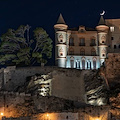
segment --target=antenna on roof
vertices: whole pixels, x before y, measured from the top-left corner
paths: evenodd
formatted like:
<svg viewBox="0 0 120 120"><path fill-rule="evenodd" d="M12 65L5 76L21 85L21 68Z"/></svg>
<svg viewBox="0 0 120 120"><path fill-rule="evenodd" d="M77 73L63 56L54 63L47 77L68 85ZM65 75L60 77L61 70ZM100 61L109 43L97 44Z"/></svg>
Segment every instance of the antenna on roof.
<svg viewBox="0 0 120 120"><path fill-rule="evenodd" d="M100 14L102 17L105 13L104 9L102 13L100 13Z"/></svg>

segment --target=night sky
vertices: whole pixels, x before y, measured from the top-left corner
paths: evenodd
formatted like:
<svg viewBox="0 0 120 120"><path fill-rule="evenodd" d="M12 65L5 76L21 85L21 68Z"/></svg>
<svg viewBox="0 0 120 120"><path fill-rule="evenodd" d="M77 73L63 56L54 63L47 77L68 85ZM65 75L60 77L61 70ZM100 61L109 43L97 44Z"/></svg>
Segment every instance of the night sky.
<svg viewBox="0 0 120 120"><path fill-rule="evenodd" d="M40 27L44 28L53 40L54 42L54 29L53 27L54 25L57 21L59 15L61 12L63 16L67 25L71 28L73 27L77 27L80 25L84 25L87 27L92 27L94 28L96 26L98 22L100 17L100 14L104 9L106 13L105 12L104 18L120 18L120 2L117 2L113 3L113 0L95 0L97 1L91 0L0 0L0 36L7 31L8 27L9 28L17 29L20 25L24 25L29 24L34 30L36 27Z"/></svg>

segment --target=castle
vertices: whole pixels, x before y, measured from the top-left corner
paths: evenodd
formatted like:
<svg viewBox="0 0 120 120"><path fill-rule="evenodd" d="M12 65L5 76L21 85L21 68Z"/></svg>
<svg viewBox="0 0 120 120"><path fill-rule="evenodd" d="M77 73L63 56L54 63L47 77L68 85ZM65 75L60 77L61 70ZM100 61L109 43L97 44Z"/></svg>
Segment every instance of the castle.
<svg viewBox="0 0 120 120"><path fill-rule="evenodd" d="M74 28L72 29L68 28L68 26L65 22L61 14L60 15L58 19L57 24L54 25L55 31L55 46L56 44L55 53L56 65L59 67L67 68L86 69L96 69L100 68L100 66L104 64L106 57L107 59L108 53L119 53L120 51L120 19L104 19L102 14L101 16L98 25L97 24L96 29L88 28L84 26L79 26L79 28Z"/></svg>

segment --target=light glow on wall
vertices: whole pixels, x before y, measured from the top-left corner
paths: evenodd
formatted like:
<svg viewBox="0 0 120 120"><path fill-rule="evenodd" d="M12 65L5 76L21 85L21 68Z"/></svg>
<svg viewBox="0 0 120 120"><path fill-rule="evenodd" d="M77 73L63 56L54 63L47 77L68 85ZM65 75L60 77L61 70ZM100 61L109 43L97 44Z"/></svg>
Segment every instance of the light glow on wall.
<svg viewBox="0 0 120 120"><path fill-rule="evenodd" d="M110 29L111 32L114 32L114 26L111 26Z"/></svg>
<svg viewBox="0 0 120 120"><path fill-rule="evenodd" d="M5 114L1 113L1 117L2 116Z"/></svg>

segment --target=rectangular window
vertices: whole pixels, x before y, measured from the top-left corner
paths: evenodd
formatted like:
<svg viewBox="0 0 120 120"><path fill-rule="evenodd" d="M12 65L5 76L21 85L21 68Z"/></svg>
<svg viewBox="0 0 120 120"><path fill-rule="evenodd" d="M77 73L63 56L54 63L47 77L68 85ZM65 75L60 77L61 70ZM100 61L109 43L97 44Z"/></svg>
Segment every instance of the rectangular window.
<svg viewBox="0 0 120 120"><path fill-rule="evenodd" d="M114 40L114 37L111 37L111 40Z"/></svg>
<svg viewBox="0 0 120 120"><path fill-rule="evenodd" d="M74 38L70 38L69 43L70 46L74 46Z"/></svg>
<svg viewBox="0 0 120 120"><path fill-rule="evenodd" d="M85 46L85 38L80 38L80 41L79 46Z"/></svg>

